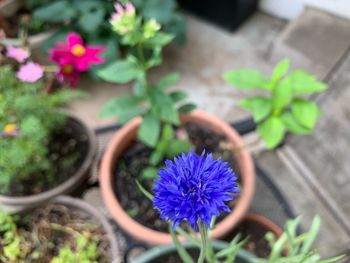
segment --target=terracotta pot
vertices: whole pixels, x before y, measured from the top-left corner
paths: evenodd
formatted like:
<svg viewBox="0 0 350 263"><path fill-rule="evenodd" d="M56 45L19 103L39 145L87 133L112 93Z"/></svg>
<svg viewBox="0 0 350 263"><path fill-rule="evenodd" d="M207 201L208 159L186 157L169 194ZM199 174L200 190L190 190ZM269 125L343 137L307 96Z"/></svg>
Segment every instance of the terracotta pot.
<svg viewBox="0 0 350 263"><path fill-rule="evenodd" d="M5 210L9 212L17 212L27 210L31 208L39 206L46 203L51 199L59 195L70 193L81 185L84 180L88 178L90 169L95 158L97 151L97 142L96 137L93 131L89 128L76 116L70 113L63 113L67 115L67 121L68 125L70 125L80 133L85 134L87 137L88 149L85 156L83 161L80 166L75 173L70 176L67 180L53 188L44 192L37 194L28 196L14 197L10 196L0 195L0 207Z"/></svg>
<svg viewBox="0 0 350 263"><path fill-rule="evenodd" d="M3 0L1 1L0 2L0 16L7 17L5 18L13 16L18 10L19 8L23 6L23 0Z"/></svg>
<svg viewBox="0 0 350 263"><path fill-rule="evenodd" d="M110 248L109 250L110 254L110 258L111 258L113 262L121 262L121 254L115 234L112 226L109 222L107 218L94 207L86 202L80 199L74 198L67 196L59 196L54 199L50 202L63 205L71 209L75 210L79 210L85 212L88 218L94 220L97 224L101 225L109 241Z"/></svg>
<svg viewBox="0 0 350 263"><path fill-rule="evenodd" d="M263 216L254 214L249 214L245 216L242 221L247 221L261 225L265 228L266 228L267 232L271 232L278 238L282 235L283 231L283 229L270 220Z"/></svg>
<svg viewBox="0 0 350 263"><path fill-rule="evenodd" d="M130 235L136 239L147 243L151 245L167 244L172 242L171 235L150 229L138 223L126 213L117 199L113 185L114 173L119 159L130 144L134 142L136 138L138 128L141 122L141 118L135 118L120 129L115 135L108 147L102 159L100 171L100 182L103 198L106 205L116 222ZM225 135L228 141L232 143L235 147L242 147L242 150L236 152L235 156L240 173L242 186L241 193L237 201L234 211L223 219L211 233L211 238L216 239L222 236L233 228L245 215L249 207L253 197L255 186L255 173L252 158L248 151L243 146L243 142L239 134L225 122L209 114L199 111L193 111L192 113L181 116L182 123L196 123L210 127L213 131Z"/></svg>

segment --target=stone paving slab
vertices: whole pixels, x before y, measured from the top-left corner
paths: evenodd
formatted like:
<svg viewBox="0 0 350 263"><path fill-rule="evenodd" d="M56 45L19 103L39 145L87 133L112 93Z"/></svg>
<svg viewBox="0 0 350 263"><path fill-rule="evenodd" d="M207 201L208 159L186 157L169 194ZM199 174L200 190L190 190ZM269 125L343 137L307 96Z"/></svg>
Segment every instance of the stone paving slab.
<svg viewBox="0 0 350 263"><path fill-rule="evenodd" d="M296 215L302 215L302 228L306 229L311 224L313 217L317 214L321 215L322 225L317 241L317 245L320 249L320 253L325 256L334 255L334 253L342 251L348 243L349 237L335 219L329 211L300 176L300 174L292 167L287 166L291 164L281 156L281 152L275 151L277 152L267 152L260 154L257 158L259 165L268 172L271 177L289 201L290 204L293 210Z"/></svg>
<svg viewBox="0 0 350 263"><path fill-rule="evenodd" d="M270 61L275 62L283 58L287 57L291 59L295 68L303 68L314 74L321 79L325 78L330 71L348 50L350 43L350 39L349 20L337 17L326 12L313 8L307 8L300 17L289 24L279 38L277 38L271 51Z"/></svg>
<svg viewBox="0 0 350 263"><path fill-rule="evenodd" d="M322 116L317 124L315 131L312 135L305 137L298 137L292 136L288 144L293 148L300 158L308 167L313 175L320 184L320 188L324 189L330 197L336 203L340 210L340 214L350 230L350 178L349 174L350 168L349 156L350 142L349 129L350 131L350 106L349 102L350 98L350 55L348 55L341 66L332 77L329 85L329 89L318 98L322 112Z"/></svg>

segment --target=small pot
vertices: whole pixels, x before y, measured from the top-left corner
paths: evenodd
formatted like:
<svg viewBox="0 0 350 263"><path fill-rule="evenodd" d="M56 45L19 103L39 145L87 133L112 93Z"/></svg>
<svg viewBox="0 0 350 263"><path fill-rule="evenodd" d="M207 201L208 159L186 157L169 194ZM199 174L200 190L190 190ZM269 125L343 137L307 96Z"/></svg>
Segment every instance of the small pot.
<svg viewBox="0 0 350 263"><path fill-rule="evenodd" d="M168 254L172 254L177 252L176 246L173 244L168 244L170 245L166 245L155 247L147 251L143 254L135 259L131 260L130 263L150 263ZM248 252L244 250L239 250L236 258L235 263L248 263L253 261L251 260L255 258L255 257ZM224 249L228 247L228 243L219 241L212 241L212 245L214 249L214 250L218 251ZM184 247L188 250L198 249L197 247L191 244L186 243L185 242Z"/></svg>
<svg viewBox="0 0 350 263"><path fill-rule="evenodd" d="M5 18L12 17L19 9L19 8L23 6L23 0L0 0L0 16L7 17Z"/></svg>
<svg viewBox="0 0 350 263"><path fill-rule="evenodd" d="M96 208L84 201L80 199L74 198L67 196L59 196L54 199L50 202L63 205L71 209L76 210L82 211L87 214L87 218L92 219L98 224L101 225L109 241L110 247L110 257L114 263L121 258L120 249L112 226L109 222L107 218L99 212Z"/></svg>
<svg viewBox="0 0 350 263"><path fill-rule="evenodd" d="M10 212L17 212L22 211L36 207L46 203L53 198L60 195L70 193L81 185L84 180L86 180L90 173L90 169L95 158L97 151L97 140L95 135L93 131L89 128L76 116L70 113L63 113L67 115L67 123L73 127L81 133L84 133L87 137L88 149L85 156L84 160L79 167L76 172L69 177L69 179L60 184L53 188L44 192L38 194L27 196L14 197L10 196L0 195L0 205L3 210Z"/></svg>
<svg viewBox="0 0 350 263"><path fill-rule="evenodd" d="M249 237L245 248L251 253L261 258L265 258L269 255L270 251L270 247L268 243L265 239L265 235L269 232L273 233L276 239L277 239L282 235L283 231L280 227L270 220L263 216L254 214L247 214L237 226L236 228L226 234L224 238L221 239L224 241L229 242L239 233L241 234L243 239ZM250 229L249 227L255 228L255 230ZM253 251L248 250L253 248ZM259 229L259 231L256 230Z"/></svg>
<svg viewBox="0 0 350 263"><path fill-rule="evenodd" d="M113 185L114 178L114 172L119 159L123 153L136 139L138 128L142 122L141 118L135 118L120 129L115 135L108 147L102 159L100 170L100 183L104 202L108 209L119 226L134 238L150 245L156 245L172 243L172 239L169 234L153 230L144 226L137 222L126 213L117 199ZM253 197L255 186L255 173L252 158L249 152L244 148L244 144L239 134L225 122L209 114L199 111L194 111L189 114L183 115L181 118L182 123L195 123L207 126L216 132L224 135L233 146L242 149L234 154L239 169L242 186L241 193L238 199L235 208L232 213L225 217L216 227L211 233L211 238L216 239L222 237L232 229L244 216L248 210Z"/></svg>
<svg viewBox="0 0 350 263"><path fill-rule="evenodd" d="M283 229L267 218L263 216L255 214L249 214L245 216L242 221L248 221L253 223L258 224L266 228L267 232L271 232L276 236L274 237L278 238L282 235L283 231Z"/></svg>

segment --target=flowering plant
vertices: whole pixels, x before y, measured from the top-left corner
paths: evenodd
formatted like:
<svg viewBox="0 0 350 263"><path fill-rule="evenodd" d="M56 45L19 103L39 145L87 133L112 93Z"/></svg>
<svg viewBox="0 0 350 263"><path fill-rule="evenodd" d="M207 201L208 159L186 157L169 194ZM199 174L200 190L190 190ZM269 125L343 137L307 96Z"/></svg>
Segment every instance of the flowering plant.
<svg viewBox="0 0 350 263"><path fill-rule="evenodd" d="M265 77L260 72L249 69L236 70L228 72L224 75L224 79L230 84L235 86L236 88L244 90L249 89L256 89L265 91L269 95L262 95L255 96L245 99L240 102L241 107L252 112L254 121L257 123L257 130L267 147L271 149L279 145L284 138L287 131L298 134L310 134L312 131L320 114L320 111L316 103L306 98L305 95L307 95L324 91L327 87L324 83L317 81L315 77L306 72L301 70L297 70L288 74L289 66L289 61L286 59L278 63L275 68L271 77Z"/></svg>
<svg viewBox="0 0 350 263"><path fill-rule="evenodd" d="M58 39L62 40L67 33L71 31L76 32L83 37L87 44L91 45L96 44L102 44L107 47L107 51L103 56L107 63L114 62L120 55L120 51L122 44L119 40L113 33L109 24L108 19L114 8L111 0L68 1L70 0L26 0L28 8L32 10L34 19L49 25L55 25L59 24L60 28L57 32L45 45L51 47ZM175 35L178 43L184 42L186 27L183 17L177 11L177 5L175 0L153 0L149 1L131 0L137 11L137 12L147 19L155 18L161 24L164 31ZM94 67L90 69L94 72L100 67ZM126 4L124 0L120 3Z"/></svg>
<svg viewBox="0 0 350 263"><path fill-rule="evenodd" d="M99 55L105 50L105 46L90 46L85 44L81 36L75 33L69 33L66 37L66 43L61 42L57 42L54 48L50 49L50 59L58 65L58 70L56 73L58 80L62 83L68 83L72 87L76 87L78 82L80 78L81 73L87 71L94 65L98 65L103 63L104 59Z"/></svg>
<svg viewBox="0 0 350 263"><path fill-rule="evenodd" d="M244 246L246 240L241 240L240 234L233 238L226 248L220 251L214 251L208 234L220 212L230 210L225 203L233 199L239 191L235 175L227 164L218 159L214 160L211 154L198 156L191 151L188 155L182 154L173 161L165 161L166 168L160 170L159 177L155 180L154 197L144 189L141 190L153 201L155 209L159 211L160 217L169 223L169 230L171 234L179 255L184 263L194 263L194 259L188 253L175 234L175 230L189 242L200 249L198 263L208 262L213 263L223 262L228 263L234 262L238 251ZM326 263L337 262L344 257L340 256L328 259L322 259L312 247L317 235L320 225L320 218L316 216L309 231L300 235L296 233L300 218L289 220L286 224L285 231L278 239L271 233L267 233L266 238L271 248L271 253L265 260L251 255L248 261L252 263L287 263L291 262L318 263ZM180 228L191 229L190 234ZM198 228L200 239L194 233Z"/></svg>
<svg viewBox="0 0 350 263"><path fill-rule="evenodd" d="M52 94L43 93L43 83L41 80L31 83L27 82L23 82L17 77L15 71L8 65L1 65L0 70L0 160L0 190L1 194L8 194L15 188L21 188L21 182L35 175L41 183L48 183L52 179L55 163L48 159L48 142L53 132L60 129L64 123L65 119L62 115L56 112L57 107L62 105L76 97L81 96L80 92L62 89ZM20 70L17 75L22 75Z"/></svg>
<svg viewBox="0 0 350 263"><path fill-rule="evenodd" d="M123 123L128 121L132 118L140 115L143 117L143 121L138 131L138 139L150 147L155 148L154 152L150 158L150 167L144 172L154 178L156 174L155 166L166 156L173 157L181 152L188 151L191 146L187 139L177 139L173 130L173 125L180 125L179 113L191 111L195 106L191 104L182 103L187 96L184 92L178 90L167 94L166 90L169 86L174 84L179 78L177 74L171 74L162 78L155 84L149 82L148 72L154 67L162 64L162 49L174 39L173 35L166 33L160 31L161 25L154 19L144 19L138 15L131 3L127 3L124 8L121 4L115 3L115 11L112 15L110 22L113 29L120 37L123 44L129 47L126 58L110 64L98 71L98 75L104 80L115 83L126 83L133 82L133 94L112 99L104 106L101 112L101 117L111 117L117 116L119 121Z"/></svg>

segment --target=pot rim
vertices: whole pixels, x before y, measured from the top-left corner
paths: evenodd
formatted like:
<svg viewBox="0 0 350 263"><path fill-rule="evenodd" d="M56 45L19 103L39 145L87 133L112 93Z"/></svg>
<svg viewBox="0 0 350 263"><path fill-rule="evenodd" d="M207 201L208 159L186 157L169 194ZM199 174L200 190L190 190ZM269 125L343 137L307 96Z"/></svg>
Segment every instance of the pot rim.
<svg viewBox="0 0 350 263"><path fill-rule="evenodd" d="M265 216L251 213L252 214L247 214L242 220L241 222L246 221L246 220L260 224L264 227L270 231L275 234L276 237L280 237L282 235L283 231L283 229L271 220L266 217Z"/></svg>
<svg viewBox="0 0 350 263"><path fill-rule="evenodd" d="M150 249L135 259L130 262L131 263L144 263L153 262L150 260L153 260L160 256L177 251L176 246L175 244L167 244L165 245L157 246ZM237 256L242 259L245 260L251 259L256 257L249 252L241 248L238 252ZM212 246L213 244L214 249L226 249L229 244L226 242L215 240L211 240ZM187 249L198 248L198 247L190 243L183 243L183 246Z"/></svg>
<svg viewBox="0 0 350 263"><path fill-rule="evenodd" d="M101 162L100 173L100 184L105 205L117 223L129 234L137 239L152 245L165 244L172 242L171 236L167 233L153 230L137 222L126 213L117 199L112 186L113 177L113 169L115 169L115 156L117 151L124 150L128 144L124 139L126 136L130 136L131 131L136 134L137 127L140 125L142 119L139 117L133 119L116 133L104 154ZM241 151L235 153L236 157L240 160L238 163L241 173L242 187L241 193L239 197L234 211L232 212L221 221L211 233L211 238L215 239L224 235L238 223L244 216L247 212L252 201L255 189L255 172L252 158L246 148L242 148ZM225 134L228 140L233 143L238 147L245 146L239 134L225 122L210 114L197 110L181 117L183 122L190 122L204 123L212 128L216 131Z"/></svg>
<svg viewBox="0 0 350 263"><path fill-rule="evenodd" d="M64 114L82 127L85 131L88 139L89 149L87 153L83 162L75 173L71 177L55 187L46 191L37 194L26 196L12 196L0 195L0 204L9 205L29 205L34 203L38 203L55 197L67 191L73 186L77 184L82 180L84 176L88 171L91 165L95 158L97 151L97 139L95 133L75 114L63 110L59 112Z"/></svg>

